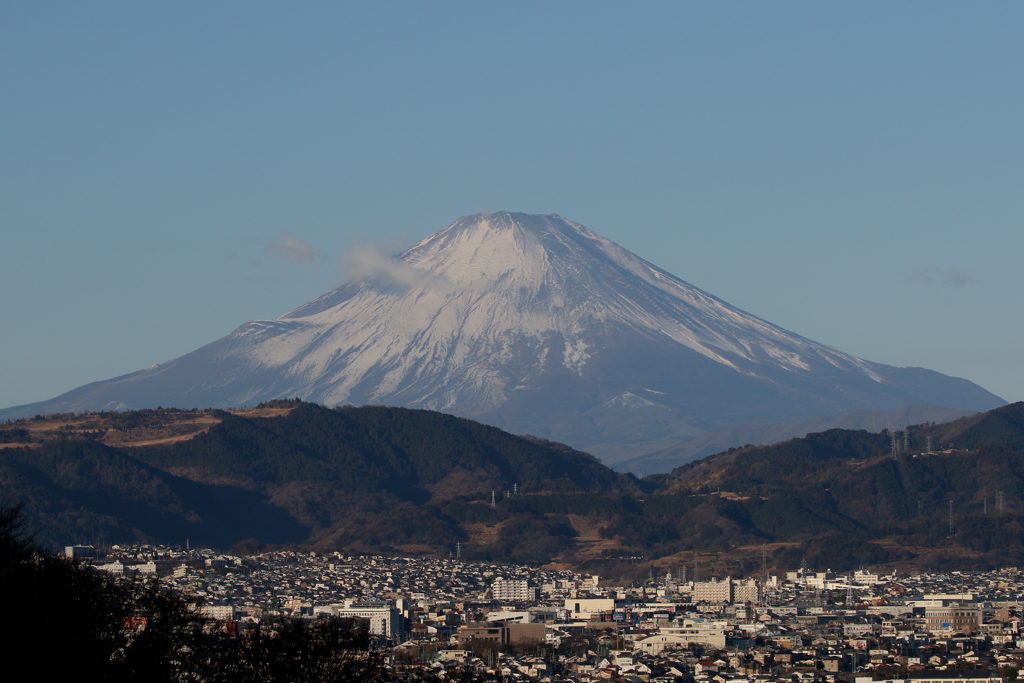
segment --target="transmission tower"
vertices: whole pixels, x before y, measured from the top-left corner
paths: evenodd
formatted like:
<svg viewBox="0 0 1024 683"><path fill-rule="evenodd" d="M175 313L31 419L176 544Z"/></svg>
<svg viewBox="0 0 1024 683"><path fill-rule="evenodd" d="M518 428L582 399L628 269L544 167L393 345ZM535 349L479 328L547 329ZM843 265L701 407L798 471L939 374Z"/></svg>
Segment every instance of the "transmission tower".
<svg viewBox="0 0 1024 683"><path fill-rule="evenodd" d="M767 586L768 577L767 576L767 555L766 544L762 543L762 585Z"/></svg>

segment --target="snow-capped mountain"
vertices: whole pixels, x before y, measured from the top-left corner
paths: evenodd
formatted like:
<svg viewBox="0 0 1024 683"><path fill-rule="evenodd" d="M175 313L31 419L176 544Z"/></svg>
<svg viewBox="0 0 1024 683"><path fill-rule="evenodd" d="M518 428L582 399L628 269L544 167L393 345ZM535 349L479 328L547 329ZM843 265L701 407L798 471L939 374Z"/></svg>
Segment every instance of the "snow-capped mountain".
<svg viewBox="0 0 1024 683"><path fill-rule="evenodd" d="M897 368L869 362L803 338L737 309L675 277L578 224L556 215L501 213L465 217L392 258L364 258L352 280L278 319L249 322L225 337L177 359L118 378L81 387L51 401L0 411L0 418L54 412L168 406L242 406L273 398L297 397L326 404L385 404L434 409L475 418L517 433L532 433L608 456L645 453L715 429L746 424L790 421L858 409L891 410L914 402L985 411L1005 402L969 381L918 368Z"/></svg>

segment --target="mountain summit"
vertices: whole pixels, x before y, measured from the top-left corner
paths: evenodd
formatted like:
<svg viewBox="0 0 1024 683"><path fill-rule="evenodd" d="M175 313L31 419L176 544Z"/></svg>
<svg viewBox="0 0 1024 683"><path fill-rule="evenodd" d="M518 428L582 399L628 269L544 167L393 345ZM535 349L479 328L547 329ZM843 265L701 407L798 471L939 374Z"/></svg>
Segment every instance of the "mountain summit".
<svg viewBox="0 0 1024 683"><path fill-rule="evenodd" d="M716 429L746 424L782 422L858 409L891 410L914 402L983 411L1006 403L971 382L918 368L898 368L865 361L789 332L742 311L690 285L576 223L557 216L503 212L464 217L392 258L367 256L356 263L352 280L277 319L249 322L223 338L177 359L111 380L87 385L44 403L0 411L0 417L71 411L169 406L238 406L286 396L327 404L383 404L432 409L470 417L513 431L555 439L609 457L642 453Z"/></svg>

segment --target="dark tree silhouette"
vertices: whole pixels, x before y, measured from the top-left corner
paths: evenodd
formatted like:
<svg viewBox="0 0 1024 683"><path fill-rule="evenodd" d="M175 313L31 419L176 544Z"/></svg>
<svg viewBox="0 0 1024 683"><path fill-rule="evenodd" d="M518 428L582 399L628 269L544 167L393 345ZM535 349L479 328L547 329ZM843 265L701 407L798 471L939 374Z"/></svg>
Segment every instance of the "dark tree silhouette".
<svg viewBox="0 0 1024 683"><path fill-rule="evenodd" d="M90 568L41 550L24 530L21 505L0 505L0 585L9 611L4 630L5 651L12 653L48 652L49 660L33 662L33 668L68 667L99 680L196 681L271 682L284 681L389 681L382 650L372 647L367 629L353 620L327 619L308 624L299 620L276 620L245 631L239 636L229 634L220 623L202 617L191 600L166 590L156 582L145 583L116 580Z"/></svg>

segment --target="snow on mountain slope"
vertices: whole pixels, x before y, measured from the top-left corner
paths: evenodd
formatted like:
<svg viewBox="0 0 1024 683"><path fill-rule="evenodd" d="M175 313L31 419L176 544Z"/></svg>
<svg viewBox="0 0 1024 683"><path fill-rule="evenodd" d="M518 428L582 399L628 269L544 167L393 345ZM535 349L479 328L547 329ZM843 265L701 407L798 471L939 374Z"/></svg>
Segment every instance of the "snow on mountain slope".
<svg viewBox="0 0 1024 683"><path fill-rule="evenodd" d="M329 405L375 403L427 408L473 417L516 432L529 432L606 454L643 452L715 429L744 424L786 421L859 409L889 410L911 403L931 403L980 411L1004 402L972 383L920 369L894 368L865 361L801 337L741 311L663 271L582 226L555 215L539 216L503 212L465 217L391 259L369 258L357 265L354 279L277 319L249 322L224 338L183 357L124 377L83 387L50 402L0 412L0 416L108 407L241 405L294 395Z"/></svg>
<svg viewBox="0 0 1024 683"><path fill-rule="evenodd" d="M354 287L348 284L282 317L305 325L255 345L254 352L265 364L286 365L289 376L308 379L320 387L318 399L328 403L344 402L369 373L378 377L364 399L375 402L418 386L422 395L406 397L442 411L457 408L460 398L497 406L504 401L509 377L501 370L518 346L535 347L537 369L556 361L581 377L593 351L593 329L617 324L639 333L669 339L737 372L757 376L757 365L768 365L806 372L822 361L882 381L866 362L799 337L742 312L669 275L582 226L555 216L498 215L466 217L400 255L401 266L376 274ZM562 338L561 352L549 358L546 343L552 334ZM450 388L449 382L462 380L463 386ZM236 335L252 334L244 327Z"/></svg>

